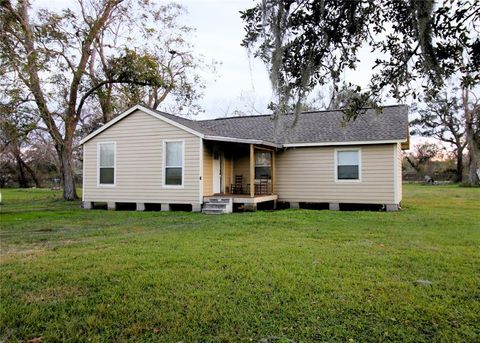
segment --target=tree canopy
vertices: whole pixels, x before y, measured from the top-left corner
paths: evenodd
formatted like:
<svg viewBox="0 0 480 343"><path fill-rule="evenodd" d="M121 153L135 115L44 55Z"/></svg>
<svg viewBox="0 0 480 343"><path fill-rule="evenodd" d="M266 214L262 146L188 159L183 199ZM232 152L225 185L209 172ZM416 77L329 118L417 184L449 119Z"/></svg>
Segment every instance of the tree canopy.
<svg viewBox="0 0 480 343"><path fill-rule="evenodd" d="M432 0L359 0L351 1L329 0L261 0L253 7L240 13L245 24L246 34L242 44L265 63L268 67L275 98L270 107L277 116L289 111L294 107L297 113L302 107L302 103L316 87L325 85L331 81L338 85L341 72L359 68L359 48L368 47L375 58L372 76L365 90L357 84L349 84L350 96L343 108L346 120L356 119L367 105L381 109L377 104L387 95L402 101L409 96L415 98L422 94L434 98L448 80L458 80L463 92L462 100L463 114L469 157L469 183L479 184L480 166L480 151L476 117L478 101L471 92L480 81L480 2L475 0L464 0L436 2ZM333 89L334 95L339 89Z"/></svg>
<svg viewBox="0 0 480 343"><path fill-rule="evenodd" d="M73 161L74 145L78 124L85 121L86 109L95 107L100 104L103 122L108 121L124 106L134 101L146 103L156 107L170 94L176 97L178 104L198 110L196 101L201 94L203 83L197 72L203 61L194 54L187 35L193 30L178 23L177 18L185 10L177 4L157 5L153 1L119 0L78 0L70 7L60 11L33 8L28 0L5 0L0 3L0 75L2 79L0 100L2 104L15 105L17 111L37 116L39 125L48 132L56 148L62 172L65 199L71 200L77 197L75 189L75 173Z"/></svg>
<svg viewBox="0 0 480 343"><path fill-rule="evenodd" d="M480 39L478 33L480 29L480 3L476 1L461 0L436 3L432 0L419 1L411 0L375 0L353 1L319 0L263 0L253 7L242 12L246 33L243 44L251 50L255 56L261 58L269 67L273 87L277 94L277 105L284 105L292 101L301 102L316 86L326 84L329 79L338 79L341 71L358 67L358 51L363 46L368 46L376 56L374 73L365 96L356 99L359 105L378 98L384 90L399 100L408 95L418 96L416 82L421 82L424 91L431 93L440 90L445 80L455 75L461 78L462 84L469 87L480 82Z"/></svg>

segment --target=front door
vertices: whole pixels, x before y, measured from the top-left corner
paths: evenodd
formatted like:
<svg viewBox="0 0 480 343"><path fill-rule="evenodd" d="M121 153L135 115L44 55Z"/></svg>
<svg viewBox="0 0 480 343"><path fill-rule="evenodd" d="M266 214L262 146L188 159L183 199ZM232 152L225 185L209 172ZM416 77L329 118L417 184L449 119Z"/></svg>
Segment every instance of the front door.
<svg viewBox="0 0 480 343"><path fill-rule="evenodd" d="M218 151L214 151L213 156L213 192L214 194L222 192L221 191L221 156L219 152Z"/></svg>

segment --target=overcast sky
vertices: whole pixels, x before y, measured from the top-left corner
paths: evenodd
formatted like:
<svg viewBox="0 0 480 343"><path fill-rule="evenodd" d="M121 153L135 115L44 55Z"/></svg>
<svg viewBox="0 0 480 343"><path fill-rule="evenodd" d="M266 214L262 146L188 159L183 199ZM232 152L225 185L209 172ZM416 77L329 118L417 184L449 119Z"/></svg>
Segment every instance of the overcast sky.
<svg viewBox="0 0 480 343"><path fill-rule="evenodd" d="M240 46L244 34L243 23L238 12L252 6L256 3L251 0L183 0L178 2L184 5L189 12L185 19L187 24L197 30L194 42L199 53L203 54L207 60L214 59L222 63L219 67L216 79L212 76L208 78L208 82L203 103L206 113L198 117L214 117L223 116L235 110L240 110L244 112L257 112L266 113L267 105L271 99L271 88L266 68L260 61L248 56L246 49ZM344 73L343 79L365 87L368 82L373 63L373 59L366 49L360 52L361 66L358 70Z"/></svg>
<svg viewBox="0 0 480 343"><path fill-rule="evenodd" d="M249 57L245 48L240 46L244 34L243 23L238 12L252 6L253 1L245 0L184 0L179 2L187 8L186 24L196 29L196 35L194 42L198 51L208 60L215 60L221 63L215 76L208 76L203 104L205 109L205 116L212 117L222 116L236 109L246 111L251 110L244 105L253 105L257 111L264 112L271 95L271 89L266 69L262 63Z"/></svg>
<svg viewBox="0 0 480 343"><path fill-rule="evenodd" d="M205 73L204 77L207 84L201 104L205 111L196 118L200 119L230 115L235 109L247 114L267 113L267 105L271 100L271 88L266 68L262 62L249 56L245 48L240 45L244 35L244 30L239 11L249 8L255 5L255 0L177 0L176 2L182 4L189 13L179 19L179 23L192 27L197 31L190 39L195 45L196 52L204 56L206 61L214 60L219 62L216 74L212 75ZM355 71L344 72L342 79L365 87L370 77L374 59L365 48L359 55L361 62L359 68ZM67 7L75 7L75 0L32 0L34 6L57 10ZM171 1L155 0L159 3L167 3Z"/></svg>

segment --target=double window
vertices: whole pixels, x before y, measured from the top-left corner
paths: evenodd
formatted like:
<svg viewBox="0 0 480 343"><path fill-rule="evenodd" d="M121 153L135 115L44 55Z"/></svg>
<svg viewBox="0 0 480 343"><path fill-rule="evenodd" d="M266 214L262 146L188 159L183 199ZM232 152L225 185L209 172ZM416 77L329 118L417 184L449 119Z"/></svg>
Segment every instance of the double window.
<svg viewBox="0 0 480 343"><path fill-rule="evenodd" d="M115 176L116 154L116 143L98 143L97 150L98 148L98 181L99 185L115 185Z"/></svg>
<svg viewBox="0 0 480 343"><path fill-rule="evenodd" d="M166 186L183 186L183 172L184 150L184 141L164 141L164 184Z"/></svg>
<svg viewBox="0 0 480 343"><path fill-rule="evenodd" d="M336 150L336 180L339 181L345 180L346 181L360 181L361 169L361 154L359 149L351 149L347 150Z"/></svg>

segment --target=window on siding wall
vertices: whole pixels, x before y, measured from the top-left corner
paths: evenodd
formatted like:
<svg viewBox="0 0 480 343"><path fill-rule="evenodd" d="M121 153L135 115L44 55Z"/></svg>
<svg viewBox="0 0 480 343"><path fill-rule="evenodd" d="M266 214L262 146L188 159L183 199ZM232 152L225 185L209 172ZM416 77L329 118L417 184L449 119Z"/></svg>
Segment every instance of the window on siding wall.
<svg viewBox="0 0 480 343"><path fill-rule="evenodd" d="M99 184L104 185L115 185L115 143L99 143Z"/></svg>
<svg viewBox="0 0 480 343"><path fill-rule="evenodd" d="M258 151L256 152L255 153L255 179L262 179L264 178L271 179L271 154L270 152L262 151Z"/></svg>
<svg viewBox="0 0 480 343"><path fill-rule="evenodd" d="M359 180L360 156L359 150L349 150L347 151L337 151L337 180Z"/></svg>
<svg viewBox="0 0 480 343"><path fill-rule="evenodd" d="M184 151L183 146L183 142L165 142L165 154L166 152L165 161L165 185L178 186L183 185L183 157Z"/></svg>

